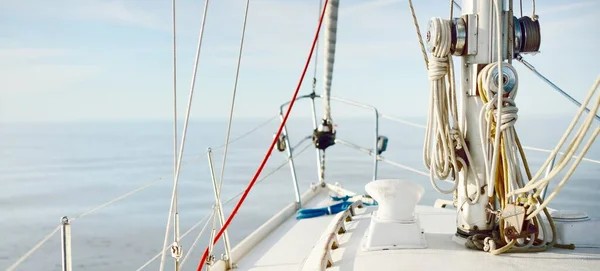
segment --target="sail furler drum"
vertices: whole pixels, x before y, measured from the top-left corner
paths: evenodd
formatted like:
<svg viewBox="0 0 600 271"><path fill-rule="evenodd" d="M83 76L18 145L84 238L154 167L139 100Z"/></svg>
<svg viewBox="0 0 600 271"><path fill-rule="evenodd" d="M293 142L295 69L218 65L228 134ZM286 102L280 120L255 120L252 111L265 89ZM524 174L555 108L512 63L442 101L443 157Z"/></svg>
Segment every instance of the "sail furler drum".
<svg viewBox="0 0 600 271"><path fill-rule="evenodd" d="M421 185L405 180L384 179L369 182L365 187L368 194L378 202L378 209L372 213L370 224L365 236L363 246L363 250L377 250L411 248L426 248L427 244L424 233L420 226L419 220L414 211L416 205L420 200L424 193L424 189Z"/></svg>

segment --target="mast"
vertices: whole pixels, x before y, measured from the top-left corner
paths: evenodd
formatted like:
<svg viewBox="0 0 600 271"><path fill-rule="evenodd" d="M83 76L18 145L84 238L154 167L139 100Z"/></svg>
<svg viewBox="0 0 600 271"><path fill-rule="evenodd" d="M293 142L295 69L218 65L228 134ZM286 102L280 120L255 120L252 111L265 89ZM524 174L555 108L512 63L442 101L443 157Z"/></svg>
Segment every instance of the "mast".
<svg viewBox="0 0 600 271"><path fill-rule="evenodd" d="M537 52L541 42L539 23L536 16L517 19L512 12L512 0L463 0L461 17L454 17L451 11L450 19L434 18L430 21L426 37L427 45L431 55L427 61L432 92L424 152L425 164L430 169L432 184L437 191L448 194L453 193L457 214L456 218L457 236L466 238L480 233L492 237L492 231L500 231L503 241L517 240L514 236L506 233L502 228L514 226L519 234L527 234L531 221L517 222L507 222L507 212L515 213L524 208L533 208L534 201L530 195L528 202L519 196L508 197L508 191L513 190L527 182L522 166L526 168L526 163L518 158L520 145L517 134L513 126L517 119L518 110L514 100L517 92L518 76L510 63L518 53ZM460 91L455 87L454 76L453 55L461 58ZM454 187L448 191L437 187L436 179L453 179ZM500 218L502 222L497 226L495 218ZM461 101L460 109L457 102L458 97Z"/></svg>
<svg viewBox="0 0 600 271"><path fill-rule="evenodd" d="M494 223L486 209L491 199L486 196L480 197L478 202L472 205L467 203L469 196L478 193L487 195L493 185L481 184L477 188L475 178L484 179L485 173L485 162L486 158L481 141L482 136L479 126L479 120L480 112L483 106L477 90L478 73L484 66L497 60L496 51L497 46L502 46L506 48L506 44L499 44L495 38L494 1L464 0L462 4L462 18L455 20L455 22L463 21L468 28L464 32L467 36L466 55L461 58L461 96L464 105L460 113L461 120L466 122L462 124L465 129L465 141L469 143L469 147L473 159L469 162L478 176L469 175L465 178L458 178L458 188L466 185L467 189L457 189L457 234L465 236L469 236L481 231L488 231L492 229ZM503 24L503 33L506 33L506 28Z"/></svg>

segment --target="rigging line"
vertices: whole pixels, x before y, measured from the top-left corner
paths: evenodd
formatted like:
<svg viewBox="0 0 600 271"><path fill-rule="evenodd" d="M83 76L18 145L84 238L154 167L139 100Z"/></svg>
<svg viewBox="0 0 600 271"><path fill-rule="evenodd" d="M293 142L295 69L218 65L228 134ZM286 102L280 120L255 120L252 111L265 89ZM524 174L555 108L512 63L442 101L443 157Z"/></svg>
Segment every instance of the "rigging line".
<svg viewBox="0 0 600 271"><path fill-rule="evenodd" d="M210 149L216 150L221 148L224 147L229 144L229 145L234 143L239 140L251 134L261 128L265 126L271 122L275 119L279 117L279 115L277 114L258 125L245 133L231 140L227 143L221 145L217 147L212 148Z"/></svg>
<svg viewBox="0 0 600 271"><path fill-rule="evenodd" d="M181 262L180 267L183 268L183 266L186 261L193 251L197 244L197 243L202 235L206 229L208 225L211 218L214 218L215 212L216 214L216 209L213 209L213 211L211 217L208 219L192 244L189 250L186 255Z"/></svg>
<svg viewBox="0 0 600 271"><path fill-rule="evenodd" d="M288 160L290 159L289 157L285 162L281 164L265 175L256 182L257 184L260 183L265 180L276 172L278 171L288 164ZM245 192L243 191L242 191L228 199L221 204L226 205L230 203L235 199L240 196ZM309 144L308 144L297 153L293 155L295 156L291 158L293 158L298 156L308 149L308 148L313 145Z"/></svg>
<svg viewBox="0 0 600 271"><path fill-rule="evenodd" d="M193 231L195 229L203 222L205 222L202 231L204 231L210 221L213 217L215 213L213 212L203 218L196 224L182 235L181 238L183 238ZM256 182L261 183L273 174L278 171L286 165L287 165L287 160L276 168L268 173ZM138 271L144 268L155 260L160 256L160 252L151 259L139 268ZM223 206L231 202L236 198L243 194L243 191L224 202L223 201ZM308 144L298 152L295 156L297 156L306 151L312 145ZM194 247L193 244L188 252L187 256L183 259L181 263L181 268L185 262L187 258L191 253ZM165 247L165 250L169 248ZM201 235L202 233L198 234Z"/></svg>
<svg viewBox="0 0 600 271"><path fill-rule="evenodd" d="M416 32L423 56L425 63L426 69L429 69L429 62L428 58L423 41L422 34L421 36L420 29L414 8L411 0L408 0L409 8L410 8L412 17Z"/></svg>
<svg viewBox="0 0 600 271"><path fill-rule="evenodd" d="M462 11L462 7L455 1L452 1L454 6L455 6L461 11ZM451 18L452 20L452 17Z"/></svg>
<svg viewBox="0 0 600 271"><path fill-rule="evenodd" d="M5 270L10 271L11 271L16 269L19 265L35 252L39 249L55 234L61 229L61 226L59 225L52 231L43 238L33 247L22 256L14 263Z"/></svg>
<svg viewBox="0 0 600 271"><path fill-rule="evenodd" d="M103 208L128 197L151 186L160 181L164 180L168 176L162 176L128 192L122 195L112 199L106 202L96 206L88 210L75 215L73 217L69 218L69 222L73 222L77 219L82 218ZM11 270L17 267L40 247L47 242L52 235L56 233L57 229L61 229L58 227L46 237L42 239L31 249L27 252L16 262L8 269ZM259 129L263 127L274 119L280 115L275 115L266 121L238 137L230 141L229 144L231 144L251 134ZM262 178L259 182L265 179L269 176L275 172L270 172L269 174ZM196 160L203 156L198 156L192 160ZM217 149L223 147L224 145L220 146L212 149ZM187 163L183 162L182 167ZM226 203L232 200L230 198ZM585 161L588 158L584 158ZM600 164L600 161L597 162Z"/></svg>
<svg viewBox="0 0 600 271"><path fill-rule="evenodd" d="M380 113L379 112L379 116L385 119L391 120L396 122L419 128L425 129L427 127L424 125L412 122L398 118L388 115Z"/></svg>
<svg viewBox="0 0 600 271"><path fill-rule="evenodd" d="M177 54L176 31L176 0L172 0L172 40L173 50L172 48L173 65L172 69L173 75L173 173L175 177L177 170L177 153L178 137L177 126L178 122L177 109ZM174 238L177 243L179 240L179 225L177 217L178 215L178 205L176 201L174 205L174 210L175 216L173 219L176 221L174 226L177 230L174 231Z"/></svg>
<svg viewBox="0 0 600 271"><path fill-rule="evenodd" d="M163 180L164 177L161 177L157 179L147 183L118 197L117 197L102 204L92 208L69 219L69 222L72 222L76 220L92 213L100 209L119 201L128 197L140 191L145 189L158 182L159 181Z"/></svg>
<svg viewBox="0 0 600 271"><path fill-rule="evenodd" d="M167 225L165 231L163 244L162 248L167 246L168 235L170 228L174 205L176 203L178 182L181 169L181 161L183 157L185 142L193 98L193 96L198 68L205 26L209 0L205 0L205 2L199 36L193 72L192 77L190 90L183 129L182 137L176 165L177 169L175 173L168 218ZM162 251L161 261L159 271L164 271L164 264L166 253Z"/></svg>
<svg viewBox="0 0 600 271"><path fill-rule="evenodd" d="M95 212L101 209L114 203L122 200L130 196L151 186L167 177L168 176L163 176L149 182L141 186L122 195L112 199L106 202L96 206L88 210L75 215L69 219L69 223ZM276 115L253 129L229 142L229 144L233 143L238 140L248 135L262 127L267 124L279 115ZM31 252L27 252L26 255L22 256L23 259L17 264L13 267L17 267L22 261L26 259L38 248L35 248L42 245L49 240L45 237L37 244L31 250ZM195 160L199 159L200 156L193 159ZM266 179L271 173L269 175L265 176ZM182 166L186 164L183 162ZM223 147L221 146L216 148ZM52 234L57 233L53 232ZM597 162L600 163L600 161Z"/></svg>
<svg viewBox="0 0 600 271"><path fill-rule="evenodd" d="M552 153L552 150L537 148L533 147L523 146L523 150L524 149L541 152ZM600 164L600 160L596 160L584 157L582 160L585 161L593 163ZM558 152L557 154L563 155L566 153L562 152ZM579 157L576 155L571 158L576 159Z"/></svg>
<svg viewBox="0 0 600 271"><path fill-rule="evenodd" d="M523 17L523 2L524 1L520 0L520 17Z"/></svg>
<svg viewBox="0 0 600 271"><path fill-rule="evenodd" d="M582 104L574 98L551 81L543 75L530 63L525 60L522 55L518 54L517 55L517 60L531 71L541 79L566 98L573 103L580 107L582 106ZM585 111L589 113L591 113L590 109L586 107L585 106ZM600 121L600 115L599 117L596 113L595 118Z"/></svg>
<svg viewBox="0 0 600 271"><path fill-rule="evenodd" d="M210 212L212 213L209 213L184 233L181 236L182 239L198 227L204 222L206 226L210 220L214 215L214 212ZM163 252L169 249L170 248L165 246L164 248L163 246L163 251L159 252L155 255L149 260L136 270L138 271L142 270L153 262L160 257Z"/></svg>
<svg viewBox="0 0 600 271"><path fill-rule="evenodd" d="M377 159L382 162L387 163L393 166L419 174L425 177L429 177L431 173L423 171L422 171L399 163L388 159L380 155L377 155ZM373 151L370 149L364 148L356 144L346 141L340 139L336 139L336 143L341 143L341 144L362 152L363 152L371 156L373 155ZM443 180L441 181L447 182L452 184L454 183L448 180Z"/></svg>
<svg viewBox="0 0 600 271"><path fill-rule="evenodd" d="M221 193L224 180L224 174L226 166L228 150L229 150L229 142L231 133L232 121L235 107L236 95L237 91L244 44L247 22L250 0L247 0L245 7L243 24L238 55L236 71L230 106L229 116L224 148L219 180L218 189L215 186L215 191L216 203L219 208L219 221L222 226L223 224L223 212L221 204ZM231 261L229 235L226 232L224 239L226 251L229 264Z"/></svg>
<svg viewBox="0 0 600 271"><path fill-rule="evenodd" d="M226 133L225 144L223 154L222 164L220 172L219 185L218 192L216 196L218 201L220 201L220 194L222 189L223 181L224 174L226 165L229 143L231 131L232 121L234 112L236 96L240 70L243 51L244 40L245 36L248 15L250 0L246 0L245 12L239 50L238 54L237 65L232 96L231 100L227 132Z"/></svg>
<svg viewBox="0 0 600 271"><path fill-rule="evenodd" d="M290 114L299 92L301 86L309 66L312 55L315 49L316 42L318 38L321 27L326 10L327 4L329 0L325 0L323 11L312 44L310 51L292 98L285 115L271 144L264 158L244 193L232 211L226 222L215 237L211 242L215 243L227 228L243 203L245 199L257 180L264 167L269 159ZM201 271L206 259L208 255L208 247L204 252L204 253L196 270Z"/></svg>
<svg viewBox="0 0 600 271"><path fill-rule="evenodd" d="M425 128L425 126L420 124L408 121L403 119L380 113L380 117L399 123L419 128ZM535 151L539 152L552 153L552 150L548 149L539 148L530 146L523 146L523 148L528 150ZM584 158L581 160L588 162L599 164L600 164L600 160L596 159L588 158ZM566 153L562 152L558 152L558 154L564 155ZM575 156L571 159L576 159L577 157ZM588 111L589 113L589 109L587 109Z"/></svg>

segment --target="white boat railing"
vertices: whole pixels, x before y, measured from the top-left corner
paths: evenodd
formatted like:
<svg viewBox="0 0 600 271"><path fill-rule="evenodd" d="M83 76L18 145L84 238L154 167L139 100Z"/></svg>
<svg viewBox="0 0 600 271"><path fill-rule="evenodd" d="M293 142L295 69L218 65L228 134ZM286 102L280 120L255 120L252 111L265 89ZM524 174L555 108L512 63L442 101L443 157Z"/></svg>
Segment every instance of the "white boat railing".
<svg viewBox="0 0 600 271"><path fill-rule="evenodd" d="M388 159L382 156L377 152L378 148L380 118L386 119L401 124L417 128L426 129L424 125L381 113L377 108L371 105L342 98L336 97L330 97L331 100L366 109L375 113L374 124L374 144L373 148L366 148L351 142L336 138L334 142L362 152L373 157L373 180L377 180L378 166L378 162L380 161L399 168L427 177L431 174L426 171L417 169ZM297 202L298 206L302 206L299 200L299 191L296 170L293 157L293 148L286 148L290 168L292 176L293 186L296 193ZM318 98L322 99L321 95L312 93L297 97L295 101L311 98L311 103L313 128L316 129L317 125L317 117L313 99ZM522 146L526 150L540 152L551 153L552 150L528 146ZM290 146L290 141L286 124L283 130L283 136L286 146ZM289 101L279 106L279 114L282 118L284 108L292 101ZM581 160L597 164L600 164L600 160L587 158ZM546 170L546 176L553 169L555 157ZM317 152L318 163L319 165L323 162L319 154L319 150L315 148ZM566 93L546 79L547 82L562 93ZM580 104L567 94L567 98L576 104ZM542 194L542 199L545 198L546 193L545 188ZM307 136L298 144L311 137ZM577 159L579 156L573 156L572 159ZM322 170L321 166L317 166L318 170ZM445 182L453 183L452 181L444 180ZM518 60L526 63L522 58ZM564 155L563 151L558 154ZM544 77L536 73L544 79ZM321 171L318 175L321 176ZM530 67L534 67L529 64Z"/></svg>
<svg viewBox="0 0 600 271"><path fill-rule="evenodd" d="M369 110L373 112L375 117L374 126L374 142L373 147L375 151L378 147L379 135L379 120L380 114L377 108L371 105L337 97L330 96L329 99L335 101ZM293 159L293 148L286 148L287 155L288 155L293 184L296 196L296 201L299 207L301 207L300 196L295 165ZM317 129L317 120L316 109L314 103L315 98L323 99L322 95L311 93L312 94L303 95L296 98L295 101L297 101L310 98L311 102L312 116L313 129ZM321 156L321 152L319 149L315 148L317 156L318 172L320 185L324 185L324 179L320 176L324 176L321 171L325 169L321 166L323 162ZM287 128L287 124L285 124L282 131L283 138L286 146L290 146L290 140ZM378 173L378 161L377 157L374 157L373 162L373 172L372 179L376 181ZM283 116L284 108L292 101L288 101L279 106L279 113L281 121L283 122Z"/></svg>

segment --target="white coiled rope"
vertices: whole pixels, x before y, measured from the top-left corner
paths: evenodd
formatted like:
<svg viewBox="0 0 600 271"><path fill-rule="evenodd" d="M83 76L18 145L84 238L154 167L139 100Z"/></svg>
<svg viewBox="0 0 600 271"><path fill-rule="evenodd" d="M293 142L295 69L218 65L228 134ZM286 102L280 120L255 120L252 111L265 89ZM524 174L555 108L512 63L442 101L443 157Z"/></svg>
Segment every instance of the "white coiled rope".
<svg viewBox="0 0 600 271"><path fill-rule="evenodd" d="M518 110L514 100L516 96L518 88L518 78L517 73L513 66L508 63L503 63L502 66L508 68L515 76L515 83L512 89L504 89L500 90L501 96L501 107L498 111L499 87L495 77L491 75L498 70L498 63L490 63L479 74L478 79L479 83L482 87L487 101L482 108L480 114L480 131L481 135L480 139L485 159L486 182L488 186L488 197L493 196L494 190L494 185L493 181L498 169L498 160L501 151L504 150L508 175L503 178L508 178L510 186L515 189L525 182L522 174L519 156L519 151L517 143L517 134L514 126L518 117ZM492 137L493 126L496 127L494 136ZM499 143L502 138L502 147ZM505 92L509 95L504 96Z"/></svg>
<svg viewBox="0 0 600 271"><path fill-rule="evenodd" d="M451 39L451 21L440 18L433 18L430 24L430 34L434 44L428 63L428 75L430 82L430 92L429 115L426 126L424 150L424 164L430 171L430 178L432 185L436 191L446 194L454 192L457 188L457 176L453 176L454 182L454 188L447 190L441 189L437 184L435 179L445 180L450 177L450 173L459 174L459 162L464 170L465 180L469 169L476 180L476 187L480 187L479 177L471 166L463 159L456 156L456 149L464 149L468 160L472 160L458 122L458 115L452 59L450 55ZM480 193L478 188L473 199L468 199L469 204L474 204L478 201ZM465 193L467 188L467 182L465 182ZM451 83L447 86L446 79Z"/></svg>

